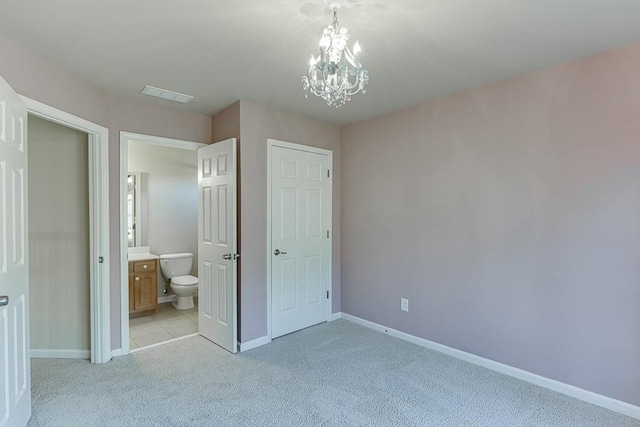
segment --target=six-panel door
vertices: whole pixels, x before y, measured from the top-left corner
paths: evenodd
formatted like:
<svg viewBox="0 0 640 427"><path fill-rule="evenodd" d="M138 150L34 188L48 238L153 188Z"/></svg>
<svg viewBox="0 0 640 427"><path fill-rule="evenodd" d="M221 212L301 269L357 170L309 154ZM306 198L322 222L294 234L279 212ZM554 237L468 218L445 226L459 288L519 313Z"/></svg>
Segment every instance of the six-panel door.
<svg viewBox="0 0 640 427"><path fill-rule="evenodd" d="M330 298L330 218L331 214L329 164L329 155L275 146L271 146L271 260L272 290L271 294L272 316L271 325L273 338L328 320Z"/></svg>
<svg viewBox="0 0 640 427"><path fill-rule="evenodd" d="M25 426L31 414L31 401L28 310L28 290L27 187L27 113L26 106L4 80L0 77L0 296L3 297L0 307L0 427Z"/></svg>
<svg viewBox="0 0 640 427"><path fill-rule="evenodd" d="M236 139L230 139L198 149L198 249L199 265L198 272L199 282L198 301L199 331L201 335L233 353L237 352L237 301L236 274L237 270L236 181Z"/></svg>

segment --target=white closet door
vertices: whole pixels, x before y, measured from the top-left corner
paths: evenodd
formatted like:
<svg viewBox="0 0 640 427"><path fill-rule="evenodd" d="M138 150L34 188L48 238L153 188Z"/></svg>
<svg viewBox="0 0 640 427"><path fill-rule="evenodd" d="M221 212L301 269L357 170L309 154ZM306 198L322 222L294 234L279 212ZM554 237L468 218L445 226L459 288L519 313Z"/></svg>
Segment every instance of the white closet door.
<svg viewBox="0 0 640 427"><path fill-rule="evenodd" d="M271 152L271 269L271 334L273 338L326 321L330 312L331 262L330 217L331 213L329 162L329 155L276 146L271 146Z"/></svg>

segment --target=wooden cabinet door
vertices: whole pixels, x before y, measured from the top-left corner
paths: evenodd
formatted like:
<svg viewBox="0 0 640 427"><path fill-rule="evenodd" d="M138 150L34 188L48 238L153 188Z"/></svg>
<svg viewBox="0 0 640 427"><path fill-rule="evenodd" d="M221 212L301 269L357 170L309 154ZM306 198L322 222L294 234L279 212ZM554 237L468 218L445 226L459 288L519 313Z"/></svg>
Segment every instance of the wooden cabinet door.
<svg viewBox="0 0 640 427"><path fill-rule="evenodd" d="M140 313L145 314L144 312L153 311L157 309L157 260L148 260L146 261L135 261L129 263L129 313L135 317Z"/></svg>
<svg viewBox="0 0 640 427"><path fill-rule="evenodd" d="M135 307L135 311L155 310L157 306L157 284L155 278L155 274L144 273L146 274L140 274L135 276L135 290L136 294L135 299L136 303Z"/></svg>

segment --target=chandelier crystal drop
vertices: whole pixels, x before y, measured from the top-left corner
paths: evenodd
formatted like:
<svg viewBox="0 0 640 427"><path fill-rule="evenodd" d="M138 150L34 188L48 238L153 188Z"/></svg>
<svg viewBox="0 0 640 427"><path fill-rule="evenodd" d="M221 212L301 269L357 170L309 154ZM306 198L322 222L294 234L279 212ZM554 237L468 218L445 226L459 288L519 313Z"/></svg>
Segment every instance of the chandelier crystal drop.
<svg viewBox="0 0 640 427"><path fill-rule="evenodd" d="M320 53L317 57L311 56L308 75L301 77L306 98L310 92L324 99L328 106L340 107L350 100L351 96L359 92L366 93L365 87L369 79L367 70L361 66L359 57L361 50L357 41L353 47L353 52L347 46L349 35L347 29L338 25L337 12L339 5L332 1L333 20L332 24L325 28L319 44Z"/></svg>

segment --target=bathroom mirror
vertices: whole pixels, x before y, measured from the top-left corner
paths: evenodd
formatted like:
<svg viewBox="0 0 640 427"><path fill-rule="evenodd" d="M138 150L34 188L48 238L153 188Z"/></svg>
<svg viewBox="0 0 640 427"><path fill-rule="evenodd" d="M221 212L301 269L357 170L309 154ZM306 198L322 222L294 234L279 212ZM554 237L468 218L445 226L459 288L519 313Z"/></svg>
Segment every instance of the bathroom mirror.
<svg viewBox="0 0 640 427"><path fill-rule="evenodd" d="M147 197L148 174L144 173L128 172L127 179L127 229L128 247L148 246Z"/></svg>

